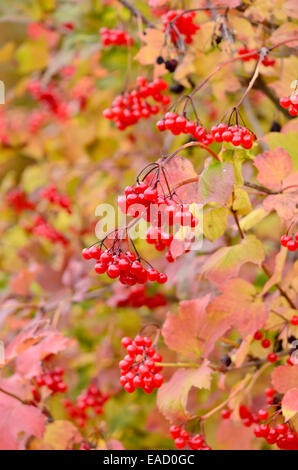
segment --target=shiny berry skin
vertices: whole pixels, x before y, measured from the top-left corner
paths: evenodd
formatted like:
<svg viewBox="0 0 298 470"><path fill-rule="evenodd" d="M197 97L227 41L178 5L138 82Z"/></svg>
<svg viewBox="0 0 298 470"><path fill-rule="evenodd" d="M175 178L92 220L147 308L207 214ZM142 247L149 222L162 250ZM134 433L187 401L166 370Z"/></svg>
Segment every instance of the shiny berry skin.
<svg viewBox="0 0 298 470"><path fill-rule="evenodd" d="M267 358L269 362L274 363L277 361L278 357L276 353L270 353L267 357Z"/></svg>
<svg viewBox="0 0 298 470"><path fill-rule="evenodd" d="M271 343L272 342L268 339L263 339L261 343L262 347L265 348L265 349L270 347Z"/></svg>
<svg viewBox="0 0 298 470"><path fill-rule="evenodd" d="M231 415L231 410L227 409L223 409L225 410L222 410L221 414L221 418L224 419L229 419Z"/></svg>
<svg viewBox="0 0 298 470"><path fill-rule="evenodd" d="M291 325L296 326L298 326L298 315L293 315L290 321Z"/></svg>
<svg viewBox="0 0 298 470"><path fill-rule="evenodd" d="M137 335L134 340L126 337L122 339L122 344L125 348L128 354L119 364L120 372L121 374L120 383L128 393L133 393L136 388L141 388L146 393L151 393L162 385L164 378L159 372L161 371L162 367L156 367L156 362L160 362L162 359L160 355L156 353L153 347L151 338Z"/></svg>
<svg viewBox="0 0 298 470"><path fill-rule="evenodd" d="M269 416L269 414L267 410L261 409L258 412L258 418L261 420L267 420Z"/></svg>
<svg viewBox="0 0 298 470"><path fill-rule="evenodd" d="M256 331L254 335L254 339L259 341L260 340L264 337L263 336L262 332L258 330L259 331Z"/></svg>

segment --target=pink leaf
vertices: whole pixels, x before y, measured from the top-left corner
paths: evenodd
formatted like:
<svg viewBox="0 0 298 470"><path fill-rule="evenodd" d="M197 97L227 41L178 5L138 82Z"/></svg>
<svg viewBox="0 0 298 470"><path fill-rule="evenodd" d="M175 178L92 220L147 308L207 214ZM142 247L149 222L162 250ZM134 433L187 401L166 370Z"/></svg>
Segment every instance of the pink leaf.
<svg viewBox="0 0 298 470"><path fill-rule="evenodd" d="M266 151L255 158L254 163L259 172L257 177L259 182L270 189L277 190L281 190L283 180L291 173L293 165L291 157L287 151L281 148L277 148L271 151Z"/></svg>
<svg viewBox="0 0 298 470"><path fill-rule="evenodd" d="M246 427L241 424L236 424L230 419L228 420L221 420L219 425L217 431L218 450L252 450L252 442L254 437L253 428Z"/></svg>
<svg viewBox="0 0 298 470"><path fill-rule="evenodd" d="M17 399L7 395L0 391L0 450L20 450L25 449L26 442L30 436L42 437L45 430L46 417L42 413L40 409L30 405L24 404ZM13 378L13 381L2 381L0 385L3 390L16 394L16 389L21 388L16 385Z"/></svg>
<svg viewBox="0 0 298 470"><path fill-rule="evenodd" d="M291 366L289 365L282 365L284 366L279 366L274 369L271 376L273 386L277 392L281 393L285 393L294 388L297 387L298 381L298 365Z"/></svg>
<svg viewBox="0 0 298 470"><path fill-rule="evenodd" d="M193 358L198 357L204 354L204 357L208 357L208 355L212 350L217 339L226 332L229 326L225 322L219 321L219 319L208 316L206 309L210 298L209 294L204 297L188 301L184 301L180 303L179 315L177 316L168 313L167 318L162 329L162 333L166 344L169 348L187 357Z"/></svg>
<svg viewBox="0 0 298 470"><path fill-rule="evenodd" d="M298 389L296 388L292 388L294 389L289 390L284 396L281 403L282 407L282 412L286 420L287 421L295 416L298 412Z"/></svg>
<svg viewBox="0 0 298 470"><path fill-rule="evenodd" d="M241 279L234 279L226 282L221 288L222 294L214 298L207 308L208 315L208 319L213 322L217 322L218 324L225 323L226 327L231 326L237 328L243 337L253 333L258 329L263 327L268 317L268 312L262 298L258 298L256 288L251 284Z"/></svg>
<svg viewBox="0 0 298 470"><path fill-rule="evenodd" d="M202 365L196 369L195 368L187 369L183 368L179 369L174 373L169 382L165 383L158 391L157 398L157 405L159 409L169 421L174 422L181 420L187 420L189 417L189 413L186 408L187 404L188 395L192 387L208 389L210 388L212 371L208 366L208 361L204 361Z"/></svg>

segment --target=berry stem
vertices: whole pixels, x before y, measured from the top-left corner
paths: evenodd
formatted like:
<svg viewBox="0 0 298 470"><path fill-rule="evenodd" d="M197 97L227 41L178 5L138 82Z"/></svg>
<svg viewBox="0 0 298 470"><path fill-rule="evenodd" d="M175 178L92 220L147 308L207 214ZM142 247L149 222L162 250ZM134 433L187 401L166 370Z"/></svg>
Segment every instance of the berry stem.
<svg viewBox="0 0 298 470"><path fill-rule="evenodd" d="M246 97L250 91L252 89L255 82L258 77L259 73L260 66L266 54L268 49L264 48L262 48L260 53L259 56L253 75L251 79L245 92L236 106L236 108L240 107Z"/></svg>
<svg viewBox="0 0 298 470"><path fill-rule="evenodd" d="M167 163L181 151L189 147L198 146L203 149L209 152L212 157L219 161L220 161L218 155L209 148L203 144L195 141L191 141L178 148L176 151L169 155L165 157L163 163Z"/></svg>
<svg viewBox="0 0 298 470"><path fill-rule="evenodd" d="M200 89L204 87L213 76L219 71L226 66L231 64L239 60L245 59L246 58L251 57L251 52L246 53L248 54L238 55L221 63L208 75L204 81L193 90L189 96L192 98ZM276 48L294 41L297 41L297 37L293 37L279 42L271 47L267 48L268 51L271 51ZM262 48L257 51L256 52L260 54L261 53L263 48Z"/></svg>

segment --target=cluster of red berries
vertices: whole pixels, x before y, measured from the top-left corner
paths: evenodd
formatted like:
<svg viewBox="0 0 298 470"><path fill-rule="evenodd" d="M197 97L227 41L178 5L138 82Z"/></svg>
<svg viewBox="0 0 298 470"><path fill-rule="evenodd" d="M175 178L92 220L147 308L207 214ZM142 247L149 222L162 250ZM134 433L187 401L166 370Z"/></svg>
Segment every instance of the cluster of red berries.
<svg viewBox="0 0 298 470"><path fill-rule="evenodd" d="M148 83L145 77L137 77L136 82L136 87L130 92L117 96L112 103L112 107L104 110L103 115L106 119L113 120L116 126L119 130L123 130L132 125L136 124L140 119L144 118L146 119L159 112L159 107L156 105L150 105L146 98L152 97L154 101L162 104L163 105L168 105L170 101L170 97L161 93L169 87L165 80L158 78L149 83Z"/></svg>
<svg viewBox="0 0 298 470"><path fill-rule="evenodd" d="M34 210L35 208L35 204L29 201L26 194L25 193L22 189L18 188L13 188L15 189L10 190L7 195L6 198L7 204L18 214L25 210Z"/></svg>
<svg viewBox="0 0 298 470"><path fill-rule="evenodd" d="M115 29L109 29L105 27L100 29L100 33L102 37L102 42L103 46L108 46L112 45L121 46L132 46L134 43L134 38L123 30Z"/></svg>
<svg viewBox="0 0 298 470"><path fill-rule="evenodd" d="M28 130L30 134L36 134L42 127L47 121L49 118L49 112L45 110L38 110L40 109L33 111L29 117L28 122Z"/></svg>
<svg viewBox="0 0 298 470"><path fill-rule="evenodd" d="M126 214L129 213L130 216L135 218L140 216L140 212L143 208L147 210L148 213L150 213L150 208L151 204L157 204L160 202L158 193L157 189L153 187L148 185L145 181L141 181L135 186L127 186L124 191L125 195L123 196L119 196L117 202L122 212Z"/></svg>
<svg viewBox="0 0 298 470"><path fill-rule="evenodd" d="M283 423L278 424L274 427L261 421L267 421L269 417L269 412L265 409L259 409L257 413L253 413L244 405L240 405L239 410L239 415L243 423L246 427L250 427L253 423L256 424L254 431L255 436L259 438L263 438L271 445L276 444L280 449L287 450L298 450L298 436L296 432L291 430L289 426ZM275 390L269 387L266 391L267 401L269 405L275 403Z"/></svg>
<svg viewBox="0 0 298 470"><path fill-rule="evenodd" d="M167 112L162 120L159 120L156 125L158 130L161 131L170 130L173 135L186 134L190 134L195 139L205 145L209 145L214 141L219 143L224 142L230 142L235 146L243 145L241 146L246 149L251 148L256 137L250 130L243 126L237 125L228 125L224 123L221 123L212 127L209 133L202 125L197 125L194 121L188 120L183 116L180 116L172 112Z"/></svg>
<svg viewBox="0 0 298 470"><path fill-rule="evenodd" d="M284 97L280 98L280 105L284 108L288 109L288 113L292 116L294 117L297 116L298 112L298 93L295 94L289 97Z"/></svg>
<svg viewBox="0 0 298 470"><path fill-rule="evenodd" d="M60 243L65 246L68 245L69 241L63 234L58 231L51 225L41 216L37 215L34 220L33 226L27 228L27 232L47 239L53 243Z"/></svg>
<svg viewBox="0 0 298 470"><path fill-rule="evenodd" d="M117 301L117 307L131 307L138 308L143 306L147 306L150 310L158 307L167 305L167 299L163 294L158 292L151 296L147 292L147 287L143 285L139 286L136 286L132 288L127 290L126 295Z"/></svg>
<svg viewBox="0 0 298 470"><path fill-rule="evenodd" d="M298 248L298 233L296 233L293 239L290 235L283 235L280 240L281 245L285 247L290 251L296 251Z"/></svg>
<svg viewBox="0 0 298 470"><path fill-rule="evenodd" d="M189 433L187 431L176 425L172 425L170 429L170 434L174 441L174 444L177 449L183 449L187 447L192 450L211 450L211 448L206 444L204 436L201 434L196 434L190 437Z"/></svg>
<svg viewBox="0 0 298 470"><path fill-rule="evenodd" d="M46 199L53 204L54 204L64 209L70 214L71 212L71 202L70 198L66 195L63 195L59 193L55 185L51 185L42 190L40 197Z"/></svg>
<svg viewBox="0 0 298 470"><path fill-rule="evenodd" d="M201 28L193 22L196 12L187 12L183 14L183 10L170 10L162 16L162 20L164 27L165 32L170 22L170 33L172 42L175 44L179 41L181 35L185 36L185 44L191 44L193 40L193 35Z"/></svg>
<svg viewBox="0 0 298 470"><path fill-rule="evenodd" d="M263 333L259 330L257 330L254 335L254 339L257 341L261 341L261 344L262 348L267 349L271 346L271 342L269 339L265 338L263 338ZM268 354L267 359L269 362L274 363L278 360L278 357L276 353L272 352L273 353Z"/></svg>
<svg viewBox="0 0 298 470"><path fill-rule="evenodd" d="M67 390L67 384L63 381L64 370L60 367L56 367L53 371L45 372L39 375L34 377L32 380L33 385L31 390L34 398L35 403L40 401L40 394L39 389L45 386L50 390L52 395L59 393L65 393Z"/></svg>
<svg viewBox="0 0 298 470"><path fill-rule="evenodd" d="M101 274L105 273L112 279L118 278L121 283L125 285L133 286L136 284L144 284L148 281L155 281L159 284L164 284L167 280L167 275L153 268L145 269L136 255L136 254L131 251L122 252L119 248L112 248L104 250L97 246L91 246L93 247L83 249L82 256L86 259L94 259L97 261L94 268L96 273Z"/></svg>
<svg viewBox="0 0 298 470"><path fill-rule="evenodd" d="M298 248L298 231L296 234L295 232L294 238L291 236L286 234L281 237L280 241L281 245L285 247L290 251L296 251Z"/></svg>
<svg viewBox="0 0 298 470"><path fill-rule="evenodd" d="M75 402L68 400L64 400L64 405L71 419L74 419L79 427L84 428L86 424L88 417L88 409L93 409L96 415L101 415L103 412L103 406L110 396L102 393L100 389L94 384L90 384L89 387L82 392Z"/></svg>
<svg viewBox="0 0 298 470"><path fill-rule="evenodd" d="M36 100L45 104L47 107L58 119L63 120L69 117L69 108L68 104L63 101L61 96L53 83L50 83L45 87L40 80L32 80L28 85L27 89Z"/></svg>
<svg viewBox="0 0 298 470"><path fill-rule="evenodd" d="M215 141L220 143L223 142L231 142L235 146L241 145L244 149L249 149L253 146L253 141L255 141L256 137L250 130L243 126L239 125L232 125L228 126L226 123L221 123L211 128L211 133Z"/></svg>
<svg viewBox="0 0 298 470"><path fill-rule="evenodd" d="M126 349L127 353L123 359L119 362L119 366L121 374L120 383L126 392L130 393L134 392L136 388L142 388L144 392L149 394L153 392L155 388L159 388L162 384L164 380L164 376L160 374L162 367L156 364L162 361L161 355L157 353L155 349L152 345L152 340L148 337L143 337L139 335L132 339L128 337L125 337L121 339L122 346Z"/></svg>
<svg viewBox="0 0 298 470"><path fill-rule="evenodd" d="M246 57L241 58L241 59L243 62L247 62L251 60L258 60L259 58L259 54L253 49L248 49L245 47L243 47L238 50L238 53L241 57L241 55L245 55L250 53L250 55ZM268 56L268 54L263 58L262 63L263 65L267 67L269 66L273 66L275 63L276 62L274 58Z"/></svg>
<svg viewBox="0 0 298 470"><path fill-rule="evenodd" d="M213 141L213 137L211 133L208 133L206 129L202 126L197 124L193 121L189 121L183 116L178 115L173 112L167 112L162 120L158 121L156 125L158 130L161 131L170 130L173 135L186 134L190 134L192 137L205 145L210 145Z"/></svg>

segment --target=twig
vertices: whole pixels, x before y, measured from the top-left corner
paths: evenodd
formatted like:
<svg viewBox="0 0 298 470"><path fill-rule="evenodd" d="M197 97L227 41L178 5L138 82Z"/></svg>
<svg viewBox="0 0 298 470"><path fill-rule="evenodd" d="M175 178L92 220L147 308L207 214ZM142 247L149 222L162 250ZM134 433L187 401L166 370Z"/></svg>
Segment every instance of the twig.
<svg viewBox="0 0 298 470"><path fill-rule="evenodd" d="M244 186L246 186L259 191L270 195L274 195L279 194L279 192L270 190L270 189L260 185L248 182L249 181L244 181Z"/></svg>
<svg viewBox="0 0 298 470"><path fill-rule="evenodd" d="M226 66L231 64L239 60L242 60L246 58L251 57L251 52L249 52L249 53L241 55L237 55L237 56L229 59L221 63L208 75L204 81L193 90L189 96L192 98L216 73ZM281 41L273 46L267 48L267 51L270 51L282 45L287 44L291 42L298 41L298 37L294 37L286 40ZM262 48L257 51L256 51L259 55L263 49L264 51L264 48Z"/></svg>
<svg viewBox="0 0 298 470"><path fill-rule="evenodd" d="M144 15L141 11L134 6L130 4L127 0L118 0L122 5L130 11L133 16L141 18L142 22L149 27L154 27L154 26Z"/></svg>
<svg viewBox="0 0 298 470"><path fill-rule="evenodd" d="M21 399L21 398L14 394L5 390L0 387L0 392L5 394L19 401L23 404L25 405L29 403L28 402L24 400Z"/></svg>
<svg viewBox="0 0 298 470"><path fill-rule="evenodd" d="M292 301L288 295L281 286L277 283L275 283L275 285L283 297L285 297L291 307L292 308L296 310L297 308L293 301ZM271 274L268 269L263 262L262 267L262 268L266 275L270 278L271 278Z"/></svg>

